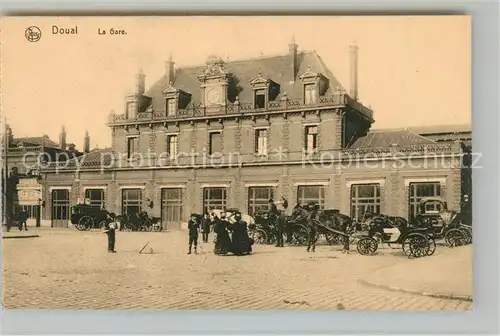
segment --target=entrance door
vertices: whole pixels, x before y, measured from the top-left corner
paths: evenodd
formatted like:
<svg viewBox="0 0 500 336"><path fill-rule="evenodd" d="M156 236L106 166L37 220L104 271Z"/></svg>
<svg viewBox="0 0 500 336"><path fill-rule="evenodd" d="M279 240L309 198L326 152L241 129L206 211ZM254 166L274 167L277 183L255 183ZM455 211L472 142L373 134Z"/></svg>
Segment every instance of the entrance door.
<svg viewBox="0 0 500 336"><path fill-rule="evenodd" d="M69 190L65 189L58 189L52 191L52 210L51 227L60 228L67 228L69 219L69 206L70 202L69 195Z"/></svg>
<svg viewBox="0 0 500 336"><path fill-rule="evenodd" d="M162 198L161 196L162 206L161 215L163 230L180 229L181 227L181 223L183 218L182 214L183 202L183 192L182 188L163 188L162 191Z"/></svg>

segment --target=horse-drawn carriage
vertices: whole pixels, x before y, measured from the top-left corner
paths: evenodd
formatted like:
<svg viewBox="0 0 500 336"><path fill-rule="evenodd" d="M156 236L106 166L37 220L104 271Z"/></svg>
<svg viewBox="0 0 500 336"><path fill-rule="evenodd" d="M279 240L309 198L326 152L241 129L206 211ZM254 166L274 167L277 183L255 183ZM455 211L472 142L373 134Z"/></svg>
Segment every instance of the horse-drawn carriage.
<svg viewBox="0 0 500 336"><path fill-rule="evenodd" d="M106 210L86 204L78 204L71 207L71 223L80 231L90 230L93 228L99 228L103 227L106 223L108 212Z"/></svg>
<svg viewBox="0 0 500 336"><path fill-rule="evenodd" d="M277 236L278 232L277 227L278 222L270 220L267 211L258 211L255 216L255 224L249 227L249 234L254 240L256 244L275 244L277 241ZM289 244L302 245L307 242L308 229L305 223L292 223L289 221L290 217L281 212L279 220L284 221L284 233L283 231L284 238Z"/></svg>
<svg viewBox="0 0 500 336"><path fill-rule="evenodd" d="M120 231L125 231L158 232L162 231L161 217L150 217L147 212L143 211L142 212L136 213L124 214L117 216L117 220L120 224Z"/></svg>
<svg viewBox="0 0 500 336"><path fill-rule="evenodd" d="M448 247L461 246L472 242L472 229L471 225L466 224L462 215L455 211L448 210L446 201L439 197L425 197L420 200L418 209L418 213L411 225L416 227L427 228L432 232L433 237L437 240L444 239Z"/></svg>
<svg viewBox="0 0 500 336"><path fill-rule="evenodd" d="M340 211L336 209L327 209L320 211L319 217L318 232L319 235L323 235L329 245L341 244L343 241L346 235L352 235L355 231L355 226L351 218L348 216L340 213ZM344 232L344 225L346 228L346 232Z"/></svg>
<svg viewBox="0 0 500 336"><path fill-rule="evenodd" d="M407 221L402 218L383 215L369 215L363 219L362 227L368 231L363 231L359 236L357 247L358 252L363 255L372 255L377 251L379 244L394 244L401 245L403 252L409 257L418 258L434 254L436 246L432 230L424 227L409 227Z"/></svg>

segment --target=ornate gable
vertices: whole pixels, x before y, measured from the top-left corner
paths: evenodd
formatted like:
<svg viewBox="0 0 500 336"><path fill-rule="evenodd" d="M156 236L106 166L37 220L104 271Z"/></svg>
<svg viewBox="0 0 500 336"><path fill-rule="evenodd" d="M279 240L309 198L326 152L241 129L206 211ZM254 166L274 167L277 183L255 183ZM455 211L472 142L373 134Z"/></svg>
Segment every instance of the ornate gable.
<svg viewBox="0 0 500 336"><path fill-rule="evenodd" d="M173 86L172 86L171 82L170 85L166 88L168 89L166 89L161 92L165 95L172 94L176 94L178 91L178 89Z"/></svg>
<svg viewBox="0 0 500 336"><path fill-rule="evenodd" d="M306 72L299 76L299 79L303 82L313 82L318 80L322 80L324 81L328 80L324 75L320 73L312 72L310 67L308 67L308 69Z"/></svg>
<svg viewBox="0 0 500 336"><path fill-rule="evenodd" d="M309 66L307 71L298 77L304 85L314 84L317 88L319 91L319 96L323 96L327 90L329 85L329 81L328 78L321 73L311 71L311 67Z"/></svg>
<svg viewBox="0 0 500 336"><path fill-rule="evenodd" d="M214 79L227 79L232 75L225 67L224 61L219 58L215 56L211 56L206 63L207 67L201 71L198 75L198 79L201 83L205 83L207 80Z"/></svg>
<svg viewBox="0 0 500 336"><path fill-rule="evenodd" d="M255 87L260 86L268 86L266 85L273 81L272 80L264 78L260 72L259 75L251 80L250 81L251 86Z"/></svg>

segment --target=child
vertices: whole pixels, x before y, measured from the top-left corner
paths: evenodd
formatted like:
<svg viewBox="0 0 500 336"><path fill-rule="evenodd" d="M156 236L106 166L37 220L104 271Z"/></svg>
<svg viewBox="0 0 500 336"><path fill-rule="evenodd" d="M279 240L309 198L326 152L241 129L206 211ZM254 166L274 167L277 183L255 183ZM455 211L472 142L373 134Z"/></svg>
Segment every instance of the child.
<svg viewBox="0 0 500 336"><path fill-rule="evenodd" d="M115 248L115 231L117 228L117 224L111 214L107 214L107 218L106 223L104 229L104 233L106 233L108 238L108 253L116 253Z"/></svg>
<svg viewBox="0 0 500 336"><path fill-rule="evenodd" d="M202 239L204 243L208 243L208 238L210 231L210 219L208 213L205 213L201 221Z"/></svg>
<svg viewBox="0 0 500 336"><path fill-rule="evenodd" d="M188 254L192 254L192 246L194 243L195 255L197 252L197 246L198 238L199 224L196 215L192 214L190 219L188 223L189 241L189 250Z"/></svg>

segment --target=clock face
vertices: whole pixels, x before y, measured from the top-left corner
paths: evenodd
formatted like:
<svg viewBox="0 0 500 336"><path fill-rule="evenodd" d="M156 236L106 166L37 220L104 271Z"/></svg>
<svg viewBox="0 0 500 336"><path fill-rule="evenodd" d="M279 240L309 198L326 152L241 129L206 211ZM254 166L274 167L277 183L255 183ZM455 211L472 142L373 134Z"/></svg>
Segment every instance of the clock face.
<svg viewBox="0 0 500 336"><path fill-rule="evenodd" d="M220 103L221 97L221 92L220 88L212 88L208 90L207 93L206 97L209 104L215 104Z"/></svg>

